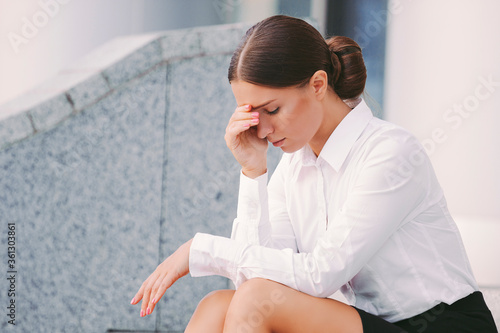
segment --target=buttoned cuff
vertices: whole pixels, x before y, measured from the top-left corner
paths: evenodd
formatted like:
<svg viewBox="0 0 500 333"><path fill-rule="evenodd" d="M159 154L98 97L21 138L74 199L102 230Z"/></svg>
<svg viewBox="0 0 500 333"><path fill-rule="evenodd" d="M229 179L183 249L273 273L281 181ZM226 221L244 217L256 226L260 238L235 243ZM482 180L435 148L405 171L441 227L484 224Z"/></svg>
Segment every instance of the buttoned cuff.
<svg viewBox="0 0 500 333"><path fill-rule="evenodd" d="M224 276L234 281L237 273L237 267L236 262L244 249L245 245L227 238L203 233L197 233L193 239L190 249L189 260L189 268L191 277L197 277L215 275Z"/></svg>

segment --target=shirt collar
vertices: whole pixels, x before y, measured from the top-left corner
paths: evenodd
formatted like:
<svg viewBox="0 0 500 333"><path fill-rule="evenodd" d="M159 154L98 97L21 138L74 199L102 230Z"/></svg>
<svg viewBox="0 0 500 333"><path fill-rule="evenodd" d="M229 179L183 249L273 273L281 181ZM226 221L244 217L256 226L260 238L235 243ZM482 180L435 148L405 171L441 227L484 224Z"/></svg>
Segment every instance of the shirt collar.
<svg viewBox="0 0 500 333"><path fill-rule="evenodd" d="M301 149L301 157L303 165L308 165L315 164L317 160L321 159L331 165L336 172L338 172L342 166L354 144L360 136L373 116L371 111L363 99L359 104L346 115L330 136L317 159L316 158L311 148L307 145Z"/></svg>

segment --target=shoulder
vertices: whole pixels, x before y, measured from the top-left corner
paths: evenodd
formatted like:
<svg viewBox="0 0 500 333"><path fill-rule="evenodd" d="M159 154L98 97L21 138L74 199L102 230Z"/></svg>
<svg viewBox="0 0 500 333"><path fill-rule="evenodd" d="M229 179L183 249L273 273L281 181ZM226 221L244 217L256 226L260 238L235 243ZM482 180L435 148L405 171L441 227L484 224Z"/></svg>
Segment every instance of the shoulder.
<svg viewBox="0 0 500 333"><path fill-rule="evenodd" d="M413 181L420 181L424 184L435 178L431 162L424 148L417 138L410 132L406 129L397 125L377 118L373 118L363 132L353 148L347 168L356 173L367 172L374 177L379 178L379 182L386 182L389 186L413 178Z"/></svg>
<svg viewBox="0 0 500 333"><path fill-rule="evenodd" d="M409 131L402 127L384 120L374 117L370 122L360 137L358 147L370 155L384 155L388 157L393 156L399 156L408 157L415 154L422 154L426 155L424 148L416 137Z"/></svg>
<svg viewBox="0 0 500 333"><path fill-rule="evenodd" d="M361 139L356 160L357 171L364 170L370 170L369 173L390 187L395 187L407 182L418 183L424 189L440 189L429 157L425 149L418 139L408 130L395 124L376 118L374 118L360 138ZM434 192L439 196L441 191Z"/></svg>

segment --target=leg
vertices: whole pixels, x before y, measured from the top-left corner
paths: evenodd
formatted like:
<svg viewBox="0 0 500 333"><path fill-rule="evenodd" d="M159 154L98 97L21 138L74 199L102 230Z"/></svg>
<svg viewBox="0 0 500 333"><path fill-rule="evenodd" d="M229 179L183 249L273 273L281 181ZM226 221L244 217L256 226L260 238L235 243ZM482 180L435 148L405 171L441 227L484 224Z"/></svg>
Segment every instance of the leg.
<svg viewBox="0 0 500 333"><path fill-rule="evenodd" d="M199 332L208 333L221 333L222 331L227 311L235 290L219 290L210 293L201 300L196 309L184 333L195 333Z"/></svg>
<svg viewBox="0 0 500 333"><path fill-rule="evenodd" d="M233 296L225 319L224 332L239 333L272 333L279 333L310 332L319 333L323 332L350 333L362 333L363 329L360 316L356 310L350 306L334 300L314 297L300 292L275 282L263 279L251 279L240 286Z"/></svg>

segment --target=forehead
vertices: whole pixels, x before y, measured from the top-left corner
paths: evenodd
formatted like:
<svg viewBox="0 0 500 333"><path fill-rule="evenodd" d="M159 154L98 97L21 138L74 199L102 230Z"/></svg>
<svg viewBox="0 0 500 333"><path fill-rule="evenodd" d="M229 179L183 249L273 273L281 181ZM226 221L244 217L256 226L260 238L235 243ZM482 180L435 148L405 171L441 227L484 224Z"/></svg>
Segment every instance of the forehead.
<svg viewBox="0 0 500 333"><path fill-rule="evenodd" d="M274 88L257 85L243 81L239 80L231 82L231 87L238 106L249 104L255 107L263 104L271 100L280 100L294 98L297 94L297 88Z"/></svg>

